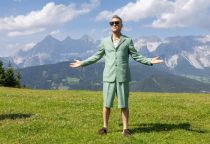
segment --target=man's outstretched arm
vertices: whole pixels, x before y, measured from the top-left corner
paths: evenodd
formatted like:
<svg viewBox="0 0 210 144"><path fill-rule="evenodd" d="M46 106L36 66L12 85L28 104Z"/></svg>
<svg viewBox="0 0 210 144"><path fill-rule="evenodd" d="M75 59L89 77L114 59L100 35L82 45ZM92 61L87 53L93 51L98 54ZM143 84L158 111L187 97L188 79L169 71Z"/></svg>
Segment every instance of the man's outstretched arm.
<svg viewBox="0 0 210 144"><path fill-rule="evenodd" d="M100 47L100 48L97 53L83 61L77 60L75 60L75 62L69 64L70 67L74 68L82 66L86 66L94 63L101 59L105 53L104 47L102 42L99 47Z"/></svg>
<svg viewBox="0 0 210 144"><path fill-rule="evenodd" d="M131 39L129 46L129 53L134 60L143 64L150 65L161 63L164 61L162 60L160 60L159 57L149 58L143 56L138 54L137 50L134 48L134 45Z"/></svg>

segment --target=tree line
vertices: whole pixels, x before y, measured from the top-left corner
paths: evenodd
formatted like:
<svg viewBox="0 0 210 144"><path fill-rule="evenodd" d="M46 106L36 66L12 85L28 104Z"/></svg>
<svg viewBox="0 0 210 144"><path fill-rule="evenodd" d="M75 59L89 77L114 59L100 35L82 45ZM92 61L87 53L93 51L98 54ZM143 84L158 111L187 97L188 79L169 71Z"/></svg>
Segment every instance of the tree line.
<svg viewBox="0 0 210 144"><path fill-rule="evenodd" d="M21 76L19 72L15 72L14 69L10 63L7 68L5 68L3 67L3 63L0 59L0 86L10 87L14 87L19 88L21 87L20 82Z"/></svg>

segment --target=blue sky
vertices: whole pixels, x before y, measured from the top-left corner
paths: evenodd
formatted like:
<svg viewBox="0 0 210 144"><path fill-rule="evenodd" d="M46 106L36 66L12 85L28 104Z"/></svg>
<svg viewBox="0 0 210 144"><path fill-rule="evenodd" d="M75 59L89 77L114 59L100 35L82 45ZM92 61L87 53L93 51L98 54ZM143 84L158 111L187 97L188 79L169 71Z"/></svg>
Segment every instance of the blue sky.
<svg viewBox="0 0 210 144"><path fill-rule="evenodd" d="M108 22L113 14L117 14L123 18L124 22L123 34L127 35L133 38L137 38L143 36L157 36L162 38L170 36L201 35L209 35L210 29L210 0L114 0L88 0L84 1L80 0L1 0L0 3L0 57L13 55L16 52L21 49L26 50L31 48L38 42L42 40L47 35L51 35L60 40L62 40L67 36L77 39L86 34L91 36L93 39L97 40L109 35L110 35L110 30Z"/></svg>

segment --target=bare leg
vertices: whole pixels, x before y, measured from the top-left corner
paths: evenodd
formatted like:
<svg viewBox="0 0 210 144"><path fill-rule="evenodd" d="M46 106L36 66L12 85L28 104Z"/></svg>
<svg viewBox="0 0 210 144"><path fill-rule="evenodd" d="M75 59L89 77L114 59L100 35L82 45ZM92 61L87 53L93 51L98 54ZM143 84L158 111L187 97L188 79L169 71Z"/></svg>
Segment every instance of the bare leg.
<svg viewBox="0 0 210 144"><path fill-rule="evenodd" d="M128 123L129 113L129 109L127 108L122 108L121 110L122 118L123 126L123 130L128 129Z"/></svg>
<svg viewBox="0 0 210 144"><path fill-rule="evenodd" d="M103 110L103 118L104 126L102 127L108 128L108 124L110 113L110 108L104 107Z"/></svg>

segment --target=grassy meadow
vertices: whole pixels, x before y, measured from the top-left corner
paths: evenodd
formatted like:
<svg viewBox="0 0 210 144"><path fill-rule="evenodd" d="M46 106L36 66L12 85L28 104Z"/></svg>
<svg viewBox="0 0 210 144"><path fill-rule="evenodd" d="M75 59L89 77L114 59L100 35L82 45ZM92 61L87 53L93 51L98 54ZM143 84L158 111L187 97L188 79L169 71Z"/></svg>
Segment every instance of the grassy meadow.
<svg viewBox="0 0 210 144"><path fill-rule="evenodd" d="M26 89L4 88L0 87L0 144L85 144L156 144L210 144L210 94L166 93L142 93L140 92L130 93L129 103L130 107L130 111L129 128L133 135L129 138L125 138L121 135L122 127L120 111L117 107L117 102L116 98L111 114L109 126L109 131L107 135L101 136L97 134L98 129L102 127L102 91L56 90L32 90Z"/></svg>

